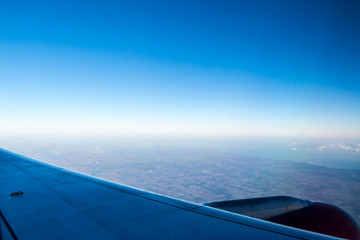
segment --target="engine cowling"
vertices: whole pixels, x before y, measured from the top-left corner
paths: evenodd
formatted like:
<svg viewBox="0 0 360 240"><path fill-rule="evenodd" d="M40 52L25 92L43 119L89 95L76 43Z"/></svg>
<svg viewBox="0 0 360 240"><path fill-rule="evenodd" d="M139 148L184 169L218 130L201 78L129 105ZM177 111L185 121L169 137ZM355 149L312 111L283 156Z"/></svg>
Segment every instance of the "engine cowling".
<svg viewBox="0 0 360 240"><path fill-rule="evenodd" d="M360 231L358 226L351 216L341 209L333 205L320 202L315 202L287 196L277 196L273 197L257 198L224 201L205 203L204 205L231 212L284 225L333 236L349 239L360 240Z"/></svg>

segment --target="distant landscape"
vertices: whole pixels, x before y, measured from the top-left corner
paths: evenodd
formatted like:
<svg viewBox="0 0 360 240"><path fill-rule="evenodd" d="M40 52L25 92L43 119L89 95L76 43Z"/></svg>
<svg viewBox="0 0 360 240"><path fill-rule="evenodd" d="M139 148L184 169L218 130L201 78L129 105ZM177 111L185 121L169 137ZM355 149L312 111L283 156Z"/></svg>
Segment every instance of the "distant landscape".
<svg viewBox="0 0 360 240"><path fill-rule="evenodd" d="M360 169L338 169L287 160L276 160L247 156L239 154L201 148L196 148L168 146L130 146L84 144L46 144L34 146L26 145L15 147L9 150L40 160L105 179L150 191L198 203L223 200L249 198L280 195L285 195L330 203L340 207L349 213L356 221L360 224Z"/></svg>

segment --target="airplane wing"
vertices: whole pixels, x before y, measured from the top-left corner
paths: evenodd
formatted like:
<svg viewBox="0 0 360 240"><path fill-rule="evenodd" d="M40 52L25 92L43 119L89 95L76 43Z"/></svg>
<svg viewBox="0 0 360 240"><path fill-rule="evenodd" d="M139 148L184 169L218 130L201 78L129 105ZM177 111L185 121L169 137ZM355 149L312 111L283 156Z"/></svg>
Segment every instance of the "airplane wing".
<svg viewBox="0 0 360 240"><path fill-rule="evenodd" d="M0 149L0 239L139 239L281 239L339 239L333 237L284 226L202 205L192 203L144 191L86 175L71 171L34 160Z"/></svg>

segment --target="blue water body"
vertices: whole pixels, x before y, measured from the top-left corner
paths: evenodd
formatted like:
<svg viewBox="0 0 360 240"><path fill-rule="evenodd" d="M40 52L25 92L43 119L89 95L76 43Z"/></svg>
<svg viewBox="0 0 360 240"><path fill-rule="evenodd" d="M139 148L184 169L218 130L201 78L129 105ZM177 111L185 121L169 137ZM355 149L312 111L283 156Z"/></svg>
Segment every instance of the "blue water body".
<svg viewBox="0 0 360 240"><path fill-rule="evenodd" d="M167 144L171 144L179 146L198 147L226 152L234 153L247 156L258 157L267 159L282 160L289 160L299 162L305 162L310 164L343 169L360 169L360 139L342 139L308 138L278 138L245 137L241 138L233 138L183 139L168 141Z"/></svg>
<svg viewBox="0 0 360 240"><path fill-rule="evenodd" d="M222 146L217 149L240 154L242 155L251 156L277 160L289 160L299 162L304 162L317 165L335 168L348 169L360 169L360 150L357 140L348 141L340 140L331 140L333 141L323 140L319 141L309 140L299 143L289 139L288 140L274 141L265 140L249 141L244 141L246 140L229 142L226 146Z"/></svg>

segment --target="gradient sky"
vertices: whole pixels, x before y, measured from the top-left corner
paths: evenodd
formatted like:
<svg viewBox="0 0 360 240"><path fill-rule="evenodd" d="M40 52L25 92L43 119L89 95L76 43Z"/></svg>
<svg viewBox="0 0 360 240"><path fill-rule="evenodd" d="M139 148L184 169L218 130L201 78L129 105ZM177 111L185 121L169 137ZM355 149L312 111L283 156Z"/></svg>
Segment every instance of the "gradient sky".
<svg viewBox="0 0 360 240"><path fill-rule="evenodd" d="M261 136L350 137L360 137L360 1L325 0L321 1L160 1L44 1L17 1L0 1L0 134L140 134Z"/></svg>

